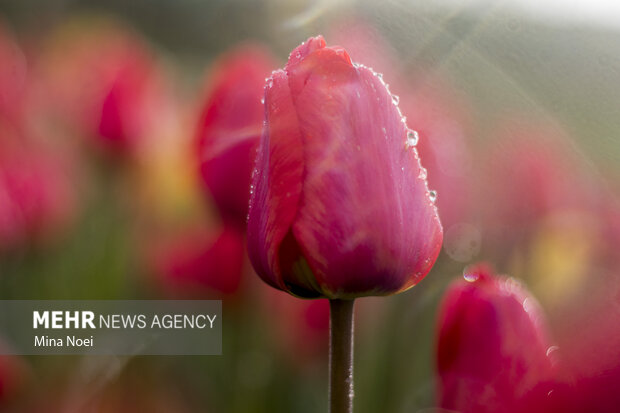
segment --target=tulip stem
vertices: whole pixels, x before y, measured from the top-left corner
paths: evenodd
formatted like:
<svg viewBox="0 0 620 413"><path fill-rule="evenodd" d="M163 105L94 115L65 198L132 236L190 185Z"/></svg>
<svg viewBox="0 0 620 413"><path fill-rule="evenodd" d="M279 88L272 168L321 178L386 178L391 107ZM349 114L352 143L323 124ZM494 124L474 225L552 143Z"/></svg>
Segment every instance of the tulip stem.
<svg viewBox="0 0 620 413"><path fill-rule="evenodd" d="M346 300L332 299L330 302L330 342L329 365L330 376L329 391L329 413L353 413L353 333L354 329L353 316L354 300Z"/></svg>

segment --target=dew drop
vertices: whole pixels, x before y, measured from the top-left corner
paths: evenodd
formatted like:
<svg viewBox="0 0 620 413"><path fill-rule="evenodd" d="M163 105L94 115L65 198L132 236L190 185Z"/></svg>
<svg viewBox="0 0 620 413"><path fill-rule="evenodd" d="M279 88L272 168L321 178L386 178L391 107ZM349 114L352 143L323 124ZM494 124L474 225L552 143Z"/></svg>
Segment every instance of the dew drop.
<svg viewBox="0 0 620 413"><path fill-rule="evenodd" d="M427 178L427 172L426 168L422 167L420 169L419 178L424 180L425 179Z"/></svg>
<svg viewBox="0 0 620 413"><path fill-rule="evenodd" d="M479 274L473 272L465 271L463 275L464 279L469 282L474 282L478 280L479 278Z"/></svg>
<svg viewBox="0 0 620 413"><path fill-rule="evenodd" d="M556 351L560 348L557 346L550 346L547 350L546 352L546 356L549 357L551 357L555 351Z"/></svg>
<svg viewBox="0 0 620 413"><path fill-rule="evenodd" d="M409 129L407 133L407 139L406 143L407 147L412 147L416 146L419 140L419 136L417 132L413 130Z"/></svg>
<svg viewBox="0 0 620 413"><path fill-rule="evenodd" d="M393 103L397 105L399 103L399 99L400 99L398 95L392 95L392 99Z"/></svg>
<svg viewBox="0 0 620 413"><path fill-rule="evenodd" d="M265 103L265 99L263 98L261 98L261 104L264 104Z"/></svg>
<svg viewBox="0 0 620 413"><path fill-rule="evenodd" d="M431 201L432 202L434 203L436 201L437 197L437 192L435 190L431 190L430 192L429 190L429 197Z"/></svg>

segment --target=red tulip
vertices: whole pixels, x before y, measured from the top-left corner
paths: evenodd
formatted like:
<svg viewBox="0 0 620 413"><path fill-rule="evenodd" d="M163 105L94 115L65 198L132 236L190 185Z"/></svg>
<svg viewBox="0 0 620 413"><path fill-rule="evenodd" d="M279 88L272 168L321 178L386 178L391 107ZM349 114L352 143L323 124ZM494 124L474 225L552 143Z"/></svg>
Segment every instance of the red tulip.
<svg viewBox="0 0 620 413"><path fill-rule="evenodd" d="M163 80L154 58L143 41L129 30L114 22L102 21L78 21L64 26L53 35L44 50L36 68L41 85L37 99L39 105L45 105L45 112L53 112L70 128L93 139L96 145L109 153L126 155L139 152L160 121L168 97L166 93Z"/></svg>
<svg viewBox="0 0 620 413"><path fill-rule="evenodd" d="M246 222L251 173L263 124L264 110L262 99L265 79L275 67L275 63L267 52L256 46L244 46L222 57L216 65L215 71L210 77L209 93L204 102L198 128L198 151L202 178L220 211L225 218L232 218L244 226Z"/></svg>
<svg viewBox="0 0 620 413"><path fill-rule="evenodd" d="M219 232L209 231L203 229L194 233L187 234L154 250L152 258L153 270L159 277L163 285L174 292L204 295L211 294L217 297L223 294L233 294L238 290L241 279L244 254L243 234L236 228L230 225L225 225Z"/></svg>
<svg viewBox="0 0 620 413"><path fill-rule="evenodd" d="M554 371L552 360L554 348L549 345L541 312L534 298L514 279L494 276L490 270L483 265L465 271L465 280L457 281L450 287L441 304L438 327L437 367L439 376L438 403L442 408L464 412L549 412L551 400L549 396L553 389Z"/></svg>
<svg viewBox="0 0 620 413"><path fill-rule="evenodd" d="M428 273L441 248L442 228L416 152L407 141L413 133L408 129L392 96L379 76L364 66L353 64L346 51L337 47L327 47L322 37L310 39L292 52L285 69L274 72L265 89L266 122L258 153L249 213L248 240L250 257L259 275L270 285L299 296L309 297L346 298L368 295L386 295L406 290L418 282Z"/></svg>
<svg viewBox="0 0 620 413"><path fill-rule="evenodd" d="M29 240L45 240L47 236L65 226L75 213L76 196L74 184L71 178L71 168L63 158L33 144L26 145L23 141L15 141L13 136L0 130L0 249L17 247Z"/></svg>

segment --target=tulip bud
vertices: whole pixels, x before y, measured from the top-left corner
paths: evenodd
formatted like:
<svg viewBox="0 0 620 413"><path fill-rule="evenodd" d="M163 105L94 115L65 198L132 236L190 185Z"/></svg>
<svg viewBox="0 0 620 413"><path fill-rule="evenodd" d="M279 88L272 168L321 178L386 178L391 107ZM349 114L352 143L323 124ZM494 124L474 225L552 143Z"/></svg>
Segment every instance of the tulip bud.
<svg viewBox="0 0 620 413"><path fill-rule="evenodd" d="M221 58L216 65L215 71L210 77L209 93L203 105L197 135L200 172L204 183L221 213L226 218L231 218L245 227L247 215L251 171L262 129L264 110L262 101L265 78L275 66L269 54L257 46L245 46Z"/></svg>
<svg viewBox="0 0 620 413"><path fill-rule="evenodd" d="M509 278L494 276L491 270L484 265L465 270L465 279L452 284L441 305L438 327L437 365L439 377L438 401L440 407L461 412L546 412L551 403L552 383L554 372L552 361L556 347L549 346L540 308L534 298L516 281Z"/></svg>
<svg viewBox="0 0 620 413"><path fill-rule="evenodd" d="M322 36L310 39L292 52L285 68L274 72L265 89L265 124L253 175L248 226L249 254L256 271L268 284L297 296L312 298L348 299L360 296L393 294L411 288L428 273L439 253L442 239L442 230L434 203L435 194L427 188L426 176L413 146L413 131L408 128L397 106L398 98L391 95L381 77L370 69L352 62L344 49L326 46Z"/></svg>

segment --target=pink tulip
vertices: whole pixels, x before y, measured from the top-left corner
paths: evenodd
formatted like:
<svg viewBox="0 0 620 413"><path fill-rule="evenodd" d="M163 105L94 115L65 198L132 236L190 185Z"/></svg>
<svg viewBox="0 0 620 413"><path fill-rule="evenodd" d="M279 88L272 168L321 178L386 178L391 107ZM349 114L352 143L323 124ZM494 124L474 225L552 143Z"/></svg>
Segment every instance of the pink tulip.
<svg viewBox="0 0 620 413"><path fill-rule="evenodd" d="M417 132L419 139L417 149L428 173L429 186L440 194L436 203L442 224L447 233L453 225L472 220L472 188L470 141L467 135L467 127L470 123L467 103L462 96L457 95L446 79L425 69L419 65L406 69L390 44L373 25L361 19L356 18L337 22L333 27L330 38L345 48L353 60L361 62L384 74L384 78L389 80L390 88L398 92L402 113L406 116L408 125Z"/></svg>
<svg viewBox="0 0 620 413"><path fill-rule="evenodd" d="M209 78L209 92L202 106L197 135L200 170L203 181L224 218L232 218L241 225L246 225L251 172L263 124L264 110L262 99L265 79L276 66L269 54L260 47L248 45L237 49L220 58Z"/></svg>
<svg viewBox="0 0 620 413"><path fill-rule="evenodd" d="M68 224L74 215L76 204L76 192L75 183L71 176L72 169L65 159L34 143L25 144L24 140L15 140L13 136L0 131L0 249L18 247L29 241L45 241L50 234L55 233Z"/></svg>
<svg viewBox="0 0 620 413"><path fill-rule="evenodd" d="M144 41L130 30L115 22L102 20L79 20L65 25L56 31L44 48L35 68L39 84L36 101L47 115L54 113L69 130L86 136L100 149L108 153L122 155L134 155L142 150L144 144L159 126L169 98L162 75L153 56Z"/></svg>
<svg viewBox="0 0 620 413"><path fill-rule="evenodd" d="M465 280L455 281L446 294L440 308L437 351L438 385L438 405L443 408L463 412L548 412L553 401L551 397L555 375L553 361L555 347L549 345L541 311L535 299L515 280L494 275L488 267L482 265L465 270Z"/></svg>
<svg viewBox="0 0 620 413"><path fill-rule="evenodd" d="M403 120L396 102L379 76L366 67L353 63L344 49L326 46L322 36L310 39L292 52L284 69L274 72L265 89L266 122L258 153L249 213L248 240L250 257L258 274L273 287L304 297L351 298L359 296L392 294L411 288L428 273L441 249L442 228L416 152L408 140L412 134Z"/></svg>

